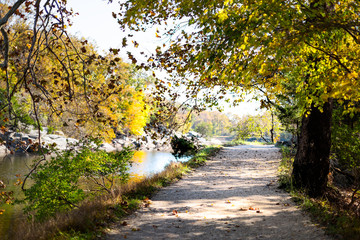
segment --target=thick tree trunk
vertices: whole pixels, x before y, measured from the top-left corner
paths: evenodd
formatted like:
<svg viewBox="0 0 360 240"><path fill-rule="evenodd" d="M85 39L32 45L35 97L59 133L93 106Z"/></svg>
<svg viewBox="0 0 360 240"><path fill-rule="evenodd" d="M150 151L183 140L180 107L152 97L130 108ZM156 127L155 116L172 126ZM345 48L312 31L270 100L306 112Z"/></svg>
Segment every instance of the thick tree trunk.
<svg viewBox="0 0 360 240"><path fill-rule="evenodd" d="M331 132L332 104L331 101L323 106L323 112L320 112L318 108L312 107L310 115L303 117L299 142L297 152L293 166L293 174L292 172L295 187L304 188L310 196L314 197L321 196L326 188L327 184L329 169L329 159L331 143Z"/></svg>

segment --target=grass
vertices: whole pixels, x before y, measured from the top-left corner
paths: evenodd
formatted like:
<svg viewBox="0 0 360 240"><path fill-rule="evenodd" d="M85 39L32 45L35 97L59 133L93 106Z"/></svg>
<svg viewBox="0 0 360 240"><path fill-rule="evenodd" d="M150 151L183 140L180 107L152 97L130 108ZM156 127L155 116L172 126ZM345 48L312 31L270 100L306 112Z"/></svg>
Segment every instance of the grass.
<svg viewBox="0 0 360 240"><path fill-rule="evenodd" d="M324 198L311 198L302 191L293 187L291 179L292 165L294 159L294 155L288 147L281 147L282 159L279 169L279 187L284 189L289 192L292 197L292 200L304 210L309 213L313 220L318 223L324 228L326 233L341 239L360 239L360 218L344 207L345 205L338 204L341 200L341 199L334 186L329 186L328 190Z"/></svg>
<svg viewBox="0 0 360 240"><path fill-rule="evenodd" d="M179 179L185 174L191 171L191 169L204 165L207 159L211 156L215 155L220 149L220 147L207 147L200 151L186 163L171 163L165 170L160 173L144 179L140 181L131 181L117 187L116 196L112 197L109 195L101 195L85 201L78 208L68 212L60 213L54 218L50 219L45 222L31 222L20 219L10 233L11 239L24 239L33 240L42 239L65 240L89 240L102 238L105 234L106 228L112 223L120 221L124 217L130 214L142 206L148 203L148 199L161 188L170 184Z"/></svg>

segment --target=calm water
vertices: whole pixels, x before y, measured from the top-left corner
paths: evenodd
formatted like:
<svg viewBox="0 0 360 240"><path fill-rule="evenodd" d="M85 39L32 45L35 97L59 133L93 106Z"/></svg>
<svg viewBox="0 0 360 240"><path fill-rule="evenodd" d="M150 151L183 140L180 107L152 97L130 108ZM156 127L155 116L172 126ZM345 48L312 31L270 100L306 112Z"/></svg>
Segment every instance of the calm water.
<svg viewBox="0 0 360 240"><path fill-rule="evenodd" d="M20 187L14 185L18 178L16 175L19 174L23 176L28 173L31 163L36 157L28 155L13 155L5 157L0 157L0 178L7 186L6 191L15 191L14 197L19 197L21 193ZM133 162L134 162L130 171L131 175L138 177L151 175L161 171L170 163L176 160L171 153L163 152L149 152L139 151L134 153ZM0 208L5 210L4 214L0 215L0 240L4 237L7 229L10 227L12 222L21 211L20 206L16 205L15 206L9 205L2 205ZM188 159L181 159L178 161L184 161Z"/></svg>

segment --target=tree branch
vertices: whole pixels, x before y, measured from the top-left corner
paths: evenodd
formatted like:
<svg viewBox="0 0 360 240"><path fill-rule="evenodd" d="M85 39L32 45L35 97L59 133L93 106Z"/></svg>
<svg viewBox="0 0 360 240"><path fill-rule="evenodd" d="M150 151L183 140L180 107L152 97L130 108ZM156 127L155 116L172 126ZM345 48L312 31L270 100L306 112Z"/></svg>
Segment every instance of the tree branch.
<svg viewBox="0 0 360 240"><path fill-rule="evenodd" d="M7 23L9 19L16 11L26 0L18 0L11 8L8 12L4 17L0 19L0 27L1 27Z"/></svg>
<svg viewBox="0 0 360 240"><path fill-rule="evenodd" d="M4 62L0 64L0 67L4 69L6 69L8 65L8 58L9 46L9 42L8 35L4 29L2 27L0 30L3 36L4 40L3 46L3 50Z"/></svg>

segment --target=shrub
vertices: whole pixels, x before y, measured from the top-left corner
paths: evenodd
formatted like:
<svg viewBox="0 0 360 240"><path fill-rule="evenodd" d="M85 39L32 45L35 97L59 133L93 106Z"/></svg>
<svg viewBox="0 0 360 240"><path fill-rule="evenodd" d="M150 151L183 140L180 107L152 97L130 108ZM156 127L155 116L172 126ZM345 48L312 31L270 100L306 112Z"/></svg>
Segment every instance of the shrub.
<svg viewBox="0 0 360 240"><path fill-rule="evenodd" d="M114 194L114 185L116 181L121 182L126 182L129 177L128 173L132 152L127 149L114 153L108 153L97 148L93 149L89 143L82 142L75 148L61 152L57 152L55 157L45 161L37 167L36 172L30 176L33 182L32 186L25 190L25 200L26 205L24 211L30 218L35 217L35 219L41 221L53 216L58 212L69 210L77 207L77 204L89 196L101 191L105 191L110 194Z"/></svg>
<svg viewBox="0 0 360 240"><path fill-rule="evenodd" d="M180 138L175 135L171 140L171 142L170 143L173 150L173 152L172 154L177 158L181 158L181 157L194 155L199 149L199 148L195 142L195 140L194 138L190 139L187 138L183 136L184 137L180 137Z"/></svg>

